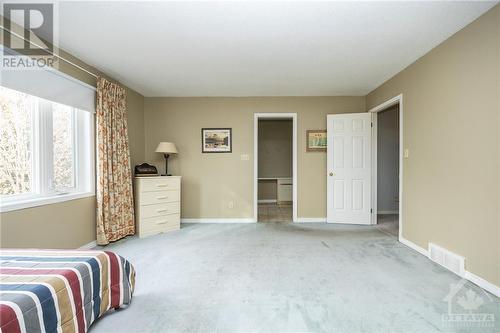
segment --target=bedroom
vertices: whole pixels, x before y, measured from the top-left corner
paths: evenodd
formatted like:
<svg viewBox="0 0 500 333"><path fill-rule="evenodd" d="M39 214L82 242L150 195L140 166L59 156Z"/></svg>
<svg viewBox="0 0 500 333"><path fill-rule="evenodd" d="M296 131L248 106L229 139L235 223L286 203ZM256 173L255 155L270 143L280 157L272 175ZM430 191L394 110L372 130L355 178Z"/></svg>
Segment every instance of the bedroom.
<svg viewBox="0 0 500 333"><path fill-rule="evenodd" d="M25 284L26 275L49 280L44 270L66 267L65 259L89 249L88 258L69 271L88 269L89 274L106 274L106 265L92 266L89 262L108 262L120 270L113 301L95 310L94 296L104 305L103 296L80 294L81 311L74 305L65 308L67 320L52 318L51 323L90 332L269 331L478 331L500 330L500 214L499 128L500 100L500 7L497 2L109 2L38 2L2 2L1 134L0 141L2 171L0 216L2 332L11 332L4 324L37 331L10 291L16 268ZM291 174L279 175L291 180L291 222L258 223L258 116L286 116L292 123ZM377 121L385 111L398 106L397 131L399 137L392 178L399 181L391 195L397 232L383 228L384 215L377 214L377 167L384 153L377 153ZM467 313L487 314L483 322L449 321L449 316ZM481 305L465 310L456 300L467 293L481 299ZM40 276L30 271L35 256ZM449 301L447 297L452 289L461 293ZM470 178L470 171L479 164L479 173ZM57 249L51 262L46 249Z"/></svg>

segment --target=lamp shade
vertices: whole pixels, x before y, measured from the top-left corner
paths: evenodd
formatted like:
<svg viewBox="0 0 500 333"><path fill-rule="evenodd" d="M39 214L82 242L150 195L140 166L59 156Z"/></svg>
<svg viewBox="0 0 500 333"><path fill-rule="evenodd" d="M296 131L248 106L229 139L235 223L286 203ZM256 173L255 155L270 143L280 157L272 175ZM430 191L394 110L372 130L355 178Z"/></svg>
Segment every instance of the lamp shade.
<svg viewBox="0 0 500 333"><path fill-rule="evenodd" d="M155 151L155 152L160 153L170 154L174 154L178 153L177 149L174 143L168 142L160 142Z"/></svg>

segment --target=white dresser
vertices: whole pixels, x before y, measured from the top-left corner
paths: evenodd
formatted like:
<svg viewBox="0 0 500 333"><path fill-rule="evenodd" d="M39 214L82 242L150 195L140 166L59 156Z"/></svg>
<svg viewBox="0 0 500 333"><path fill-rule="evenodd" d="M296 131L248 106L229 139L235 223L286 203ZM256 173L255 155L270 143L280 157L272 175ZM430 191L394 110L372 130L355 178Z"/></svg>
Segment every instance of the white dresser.
<svg viewBox="0 0 500 333"><path fill-rule="evenodd" d="M153 177L135 177L134 182L136 225L136 229L139 236L141 238L160 233L180 229L180 202L181 180L181 176L157 176Z"/></svg>

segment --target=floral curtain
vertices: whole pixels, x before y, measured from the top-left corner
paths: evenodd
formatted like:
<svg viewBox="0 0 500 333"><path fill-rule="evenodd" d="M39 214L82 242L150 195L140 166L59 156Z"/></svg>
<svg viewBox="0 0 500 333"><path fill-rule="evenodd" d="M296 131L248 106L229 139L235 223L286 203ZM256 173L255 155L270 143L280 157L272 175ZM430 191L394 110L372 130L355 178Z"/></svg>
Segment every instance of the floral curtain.
<svg viewBox="0 0 500 333"><path fill-rule="evenodd" d="M125 89L114 83L100 77L97 83L97 104L96 111L97 133L97 219L97 244L103 245L135 233L135 227L132 185L132 176L127 128L126 107L126 96Z"/></svg>

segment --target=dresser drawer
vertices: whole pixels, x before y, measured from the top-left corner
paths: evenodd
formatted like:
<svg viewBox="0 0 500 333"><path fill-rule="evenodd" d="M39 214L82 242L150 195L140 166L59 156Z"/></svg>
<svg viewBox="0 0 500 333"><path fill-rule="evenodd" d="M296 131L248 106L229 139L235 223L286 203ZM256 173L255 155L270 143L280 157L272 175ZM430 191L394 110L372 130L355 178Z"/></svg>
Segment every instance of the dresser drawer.
<svg viewBox="0 0 500 333"><path fill-rule="evenodd" d="M180 213L180 202L174 202L172 203L166 203L140 206L140 219L146 218Z"/></svg>
<svg viewBox="0 0 500 333"><path fill-rule="evenodd" d="M180 200L180 191L176 190L171 190L173 191L162 191L148 192L142 193L140 200L140 205L147 205L161 203L175 202L179 202Z"/></svg>
<svg viewBox="0 0 500 333"><path fill-rule="evenodd" d="M142 192L165 191L166 190L180 190L180 179L176 178L172 178L164 177L166 178L143 179L141 180L140 185L139 191Z"/></svg>
<svg viewBox="0 0 500 333"><path fill-rule="evenodd" d="M154 234L176 230L180 229L180 214L173 214L162 216L142 219L138 227L138 231L139 237L146 237Z"/></svg>

